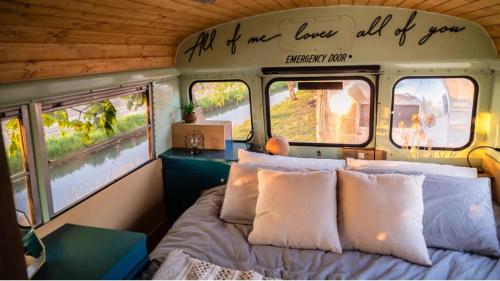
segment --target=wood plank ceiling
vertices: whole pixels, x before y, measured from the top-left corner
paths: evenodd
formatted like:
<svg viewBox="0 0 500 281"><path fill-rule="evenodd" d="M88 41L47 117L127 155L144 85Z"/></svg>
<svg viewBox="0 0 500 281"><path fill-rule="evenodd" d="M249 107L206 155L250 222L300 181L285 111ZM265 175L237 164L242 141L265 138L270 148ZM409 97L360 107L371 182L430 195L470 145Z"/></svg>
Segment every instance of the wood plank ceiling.
<svg viewBox="0 0 500 281"><path fill-rule="evenodd" d="M0 0L0 82L14 81L110 72L173 66L176 47L182 39L195 32L214 25L248 16L274 11L300 7L335 5L367 5L400 7L442 13L471 20L483 26L494 40L498 50L500 46L500 0L251 0L217 0L213 3L206 4L191 0Z"/></svg>

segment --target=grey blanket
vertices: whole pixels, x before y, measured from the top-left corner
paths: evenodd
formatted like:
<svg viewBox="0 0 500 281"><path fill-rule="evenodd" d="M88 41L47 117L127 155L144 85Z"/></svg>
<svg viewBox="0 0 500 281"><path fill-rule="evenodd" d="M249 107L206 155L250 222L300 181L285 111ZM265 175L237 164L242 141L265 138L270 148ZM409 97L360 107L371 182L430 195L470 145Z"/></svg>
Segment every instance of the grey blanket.
<svg viewBox="0 0 500 281"><path fill-rule="evenodd" d="M252 270L271 278L296 279L500 279L500 261L494 258L448 250L429 249L430 257L433 263L432 267L419 266L394 257L364 253L356 251L345 251L342 255L316 250L304 250L290 249L271 246L260 246L252 245L247 242L247 236L251 230L251 226L225 223L218 218L224 195L224 186L206 191L192 207L185 212L176 222L151 255L154 265L158 266L159 262L163 261L171 250L180 249L191 256L224 267L246 271ZM497 230L500 225L498 221L500 215L497 219Z"/></svg>

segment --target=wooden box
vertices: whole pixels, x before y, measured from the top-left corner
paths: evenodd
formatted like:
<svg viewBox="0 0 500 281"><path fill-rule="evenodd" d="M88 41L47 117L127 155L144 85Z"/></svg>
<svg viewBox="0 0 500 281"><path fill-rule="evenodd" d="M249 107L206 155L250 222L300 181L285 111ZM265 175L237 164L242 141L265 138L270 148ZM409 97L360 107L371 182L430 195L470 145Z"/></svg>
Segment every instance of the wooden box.
<svg viewBox="0 0 500 281"><path fill-rule="evenodd" d="M386 158L386 152L382 150L369 149L365 148L343 148L343 157L346 158L364 159L367 160L385 160Z"/></svg>
<svg viewBox="0 0 500 281"><path fill-rule="evenodd" d="M185 148L185 135L194 130L200 131L203 135L204 139L204 149L208 149L225 150L226 146L226 141L232 140L232 125L230 121L215 121L201 120L194 123L186 123L183 121L172 124L172 146L175 148Z"/></svg>

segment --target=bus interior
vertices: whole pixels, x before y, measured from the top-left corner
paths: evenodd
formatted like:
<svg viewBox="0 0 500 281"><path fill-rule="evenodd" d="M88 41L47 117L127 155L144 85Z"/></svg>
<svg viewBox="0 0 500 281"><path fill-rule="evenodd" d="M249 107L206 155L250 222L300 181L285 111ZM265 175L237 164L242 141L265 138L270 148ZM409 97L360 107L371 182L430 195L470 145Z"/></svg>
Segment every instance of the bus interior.
<svg viewBox="0 0 500 281"><path fill-rule="evenodd" d="M500 279L500 0L13 0L0 0L0 245L0 278L5 279L342 279Z"/></svg>

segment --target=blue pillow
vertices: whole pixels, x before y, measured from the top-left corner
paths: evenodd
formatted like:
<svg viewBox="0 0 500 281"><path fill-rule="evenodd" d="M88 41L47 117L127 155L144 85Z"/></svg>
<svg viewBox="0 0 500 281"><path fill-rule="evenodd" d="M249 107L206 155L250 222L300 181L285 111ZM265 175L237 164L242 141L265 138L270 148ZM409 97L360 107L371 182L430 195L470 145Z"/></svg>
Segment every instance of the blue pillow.
<svg viewBox="0 0 500 281"><path fill-rule="evenodd" d="M432 247L473 253L498 257L500 256L500 250L492 204L491 189L489 178L466 178L427 174L423 186L423 199L424 203L423 230L425 240L428 247ZM388 174L392 173L407 174L422 174L386 169L356 169L358 171L370 174Z"/></svg>

